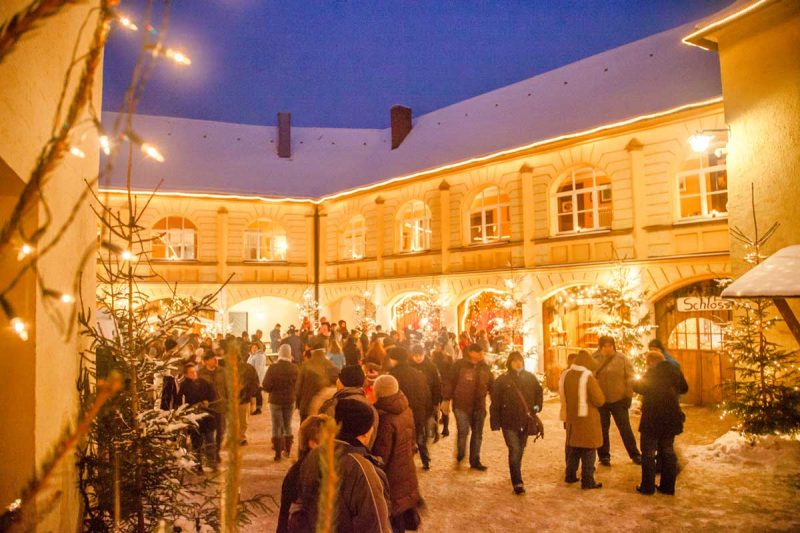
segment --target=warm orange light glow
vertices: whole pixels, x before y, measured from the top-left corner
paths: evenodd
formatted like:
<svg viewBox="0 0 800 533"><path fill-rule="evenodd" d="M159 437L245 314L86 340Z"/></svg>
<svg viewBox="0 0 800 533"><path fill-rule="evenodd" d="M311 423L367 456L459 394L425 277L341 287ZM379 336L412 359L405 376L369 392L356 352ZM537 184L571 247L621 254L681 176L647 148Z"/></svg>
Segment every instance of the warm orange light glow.
<svg viewBox="0 0 800 533"><path fill-rule="evenodd" d="M164 162L165 160L164 156L160 152L154 145L145 142L141 145L141 149L144 154L148 157L153 159L159 162Z"/></svg>

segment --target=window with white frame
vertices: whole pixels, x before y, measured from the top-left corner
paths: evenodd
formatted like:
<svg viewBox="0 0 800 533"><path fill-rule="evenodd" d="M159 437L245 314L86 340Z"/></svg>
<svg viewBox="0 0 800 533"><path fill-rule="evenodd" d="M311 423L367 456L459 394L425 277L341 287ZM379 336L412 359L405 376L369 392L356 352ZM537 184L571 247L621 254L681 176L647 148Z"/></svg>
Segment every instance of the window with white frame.
<svg viewBox="0 0 800 533"><path fill-rule="evenodd" d="M582 167L571 170L562 180L555 194L557 224L557 233L573 233L610 228L612 219L612 207L611 184L609 178L592 167Z"/></svg>
<svg viewBox="0 0 800 533"><path fill-rule="evenodd" d="M510 208L509 194L503 193L496 185L483 190L473 199L469 213L469 226L470 244L482 244L511 239Z"/></svg>
<svg viewBox="0 0 800 533"><path fill-rule="evenodd" d="M196 227L192 222L185 218L177 216L169 216L158 221L153 227L152 258L158 260L194 260L197 256L197 232Z"/></svg>
<svg viewBox="0 0 800 533"><path fill-rule="evenodd" d="M431 238L431 215L430 210L426 204L420 200L415 200L406 203L399 213L399 230L400 250L404 252L415 252L429 249Z"/></svg>
<svg viewBox="0 0 800 533"><path fill-rule="evenodd" d="M249 225L245 232L245 254L244 256L246 261L260 261L265 262L286 261L286 256L288 248L287 236L285 231L280 225L269 219L259 219Z"/></svg>
<svg viewBox="0 0 800 533"><path fill-rule="evenodd" d="M366 224L365 219L361 214L350 219L345 228L342 237L342 248L341 255L342 259L347 260L351 259L354 260L363 258L365 256Z"/></svg>
<svg viewBox="0 0 800 533"><path fill-rule="evenodd" d="M726 148L726 140L723 135L717 142L713 142L704 153L693 153L684 163L677 175L678 197L678 214L680 219L710 218L727 215L728 195L727 191Z"/></svg>

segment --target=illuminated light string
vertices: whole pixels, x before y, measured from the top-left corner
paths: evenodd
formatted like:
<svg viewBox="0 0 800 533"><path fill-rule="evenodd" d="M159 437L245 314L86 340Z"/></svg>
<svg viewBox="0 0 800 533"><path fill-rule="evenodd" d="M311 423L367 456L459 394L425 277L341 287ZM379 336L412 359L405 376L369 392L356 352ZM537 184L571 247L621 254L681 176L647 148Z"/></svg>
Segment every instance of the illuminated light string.
<svg viewBox="0 0 800 533"><path fill-rule="evenodd" d="M691 41L694 39L716 28L741 17L764 4L774 0L758 0L758 1L737 11L734 12L723 18L710 23L705 26L686 36L682 40L683 43L688 45L697 47L706 50L711 50L713 49Z"/></svg>
<svg viewBox="0 0 800 533"><path fill-rule="evenodd" d="M434 168L392 178L364 186L317 198L307 197L272 197L255 194L231 194L211 192L201 193L174 191L154 191L134 190L130 192L135 195L148 195L199 198L243 200L255 200L267 203L306 203L314 205L373 190L389 185L464 167L476 163L487 162L496 158L514 154L561 141L573 139L633 124L650 119L659 118L685 111L720 103L724 100L720 96L706 100L691 103L654 113L641 115L620 121L599 126L589 129L546 139L518 147L492 153L478 157L444 165ZM128 192L122 189L108 188L102 188L100 192L114 194L123 194Z"/></svg>

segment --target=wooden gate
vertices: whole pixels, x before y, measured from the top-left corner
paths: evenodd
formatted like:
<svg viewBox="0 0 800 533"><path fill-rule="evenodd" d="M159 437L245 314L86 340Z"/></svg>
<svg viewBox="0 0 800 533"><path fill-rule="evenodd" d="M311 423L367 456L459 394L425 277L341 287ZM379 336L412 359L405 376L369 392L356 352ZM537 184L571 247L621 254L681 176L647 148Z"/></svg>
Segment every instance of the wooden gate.
<svg viewBox="0 0 800 533"><path fill-rule="evenodd" d="M731 311L724 307L716 305L678 306L679 301L689 299L718 302L719 287L712 279L680 288L656 302L657 337L666 345L668 350L680 364L689 386L689 392L682 398L683 402L698 405L711 404L721 402L724 396L724 383L733 378L732 364L724 350L724 332L726 323L731 320Z"/></svg>

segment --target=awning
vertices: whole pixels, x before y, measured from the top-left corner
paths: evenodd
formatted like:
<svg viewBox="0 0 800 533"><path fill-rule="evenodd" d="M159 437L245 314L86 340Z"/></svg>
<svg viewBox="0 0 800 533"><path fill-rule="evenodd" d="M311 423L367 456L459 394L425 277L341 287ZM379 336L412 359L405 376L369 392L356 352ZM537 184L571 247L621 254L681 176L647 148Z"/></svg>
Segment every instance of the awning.
<svg viewBox="0 0 800 533"><path fill-rule="evenodd" d="M724 298L768 298L772 299L796 340L800 343L800 323L787 302L786 298L800 298L800 245L793 245L781 249L753 268L728 286L720 295Z"/></svg>

